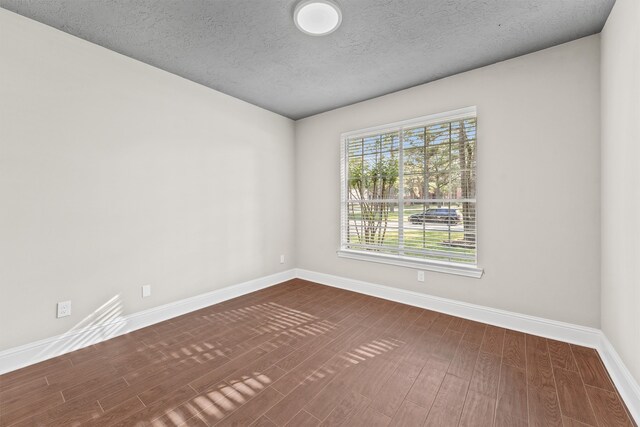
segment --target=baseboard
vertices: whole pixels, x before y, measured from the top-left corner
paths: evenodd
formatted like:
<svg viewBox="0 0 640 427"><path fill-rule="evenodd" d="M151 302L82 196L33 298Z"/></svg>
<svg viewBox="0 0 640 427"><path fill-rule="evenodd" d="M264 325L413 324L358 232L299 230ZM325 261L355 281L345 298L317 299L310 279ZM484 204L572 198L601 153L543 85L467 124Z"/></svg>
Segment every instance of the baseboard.
<svg viewBox="0 0 640 427"><path fill-rule="evenodd" d="M598 329L521 314L429 295L342 277L296 268L296 277L318 283L427 309L536 335L593 348L597 350L614 383L618 389L632 416L636 421L640 423L640 387L602 331Z"/></svg>
<svg viewBox="0 0 640 427"><path fill-rule="evenodd" d="M627 368L615 349L603 333L601 337L601 341L597 349L613 382L615 384L631 415L635 420L637 424L640 424L640 386Z"/></svg>
<svg viewBox="0 0 640 427"><path fill-rule="evenodd" d="M215 304L234 298L295 278L295 270L291 269L286 271L259 278L167 304L124 316L120 316L98 326L77 330L0 352L0 374L8 372L67 353L154 324Z"/></svg>
<svg viewBox="0 0 640 427"><path fill-rule="evenodd" d="M277 284L294 278L298 278L410 305L428 309L519 331L594 348L598 351L613 381L635 420L640 422L640 386L628 370L614 348L601 330L492 308L371 283L302 269L294 269L256 279L118 318L98 326L71 332L0 352L0 374L8 372L97 343L178 316Z"/></svg>
<svg viewBox="0 0 640 427"><path fill-rule="evenodd" d="M598 329L561 322L458 301L406 290L371 283L302 269L296 269L296 276L299 278L335 287L365 294L397 302L457 316L493 325L581 345L596 348L601 341L601 331Z"/></svg>

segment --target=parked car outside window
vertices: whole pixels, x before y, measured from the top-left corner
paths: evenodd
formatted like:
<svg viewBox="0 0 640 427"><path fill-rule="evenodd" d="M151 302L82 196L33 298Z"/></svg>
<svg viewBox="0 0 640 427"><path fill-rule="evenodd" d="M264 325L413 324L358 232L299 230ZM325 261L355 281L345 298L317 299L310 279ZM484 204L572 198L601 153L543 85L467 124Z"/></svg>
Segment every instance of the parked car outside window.
<svg viewBox="0 0 640 427"><path fill-rule="evenodd" d="M413 224L417 224L429 222L453 224L458 224L462 221L462 217L458 210L453 208L432 208L420 213L417 213L409 216L409 222Z"/></svg>

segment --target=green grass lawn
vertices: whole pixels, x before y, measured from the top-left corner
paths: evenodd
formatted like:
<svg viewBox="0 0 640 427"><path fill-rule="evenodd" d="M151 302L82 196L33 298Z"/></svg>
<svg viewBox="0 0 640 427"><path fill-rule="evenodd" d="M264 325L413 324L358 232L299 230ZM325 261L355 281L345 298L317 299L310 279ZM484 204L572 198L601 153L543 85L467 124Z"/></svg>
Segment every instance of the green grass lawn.
<svg viewBox="0 0 640 427"><path fill-rule="evenodd" d="M442 242L448 240L458 240L464 238L464 233L460 232L455 232L424 230L404 229L404 247L411 248L445 251L452 253L472 254L476 251L474 249L454 247L443 245ZM394 229L388 229L385 235L384 244L389 245L399 245L398 230Z"/></svg>
<svg viewBox="0 0 640 427"><path fill-rule="evenodd" d="M452 259L456 254L475 255L475 249L449 246L442 242L452 240L462 240L464 237L464 233L460 231L434 230L429 228L434 225L439 226L446 226L446 224L425 224L425 228L419 228L415 226L404 228L404 247L410 252L411 248L418 249L422 249L445 252L452 255L442 257L443 260L449 260L461 262L469 262L469 260L457 259ZM384 239L384 245L395 246L399 245L399 240L398 231L395 225L387 228ZM408 224L410 215L424 211L424 205L404 206L404 223ZM389 212L388 221L390 224L398 223L399 217L397 206L394 212ZM363 217L357 212L349 214L349 220L359 220ZM352 235L352 242L357 243L357 237ZM451 208L459 208L456 205ZM385 252L383 248L381 252ZM460 229L460 226L455 227Z"/></svg>

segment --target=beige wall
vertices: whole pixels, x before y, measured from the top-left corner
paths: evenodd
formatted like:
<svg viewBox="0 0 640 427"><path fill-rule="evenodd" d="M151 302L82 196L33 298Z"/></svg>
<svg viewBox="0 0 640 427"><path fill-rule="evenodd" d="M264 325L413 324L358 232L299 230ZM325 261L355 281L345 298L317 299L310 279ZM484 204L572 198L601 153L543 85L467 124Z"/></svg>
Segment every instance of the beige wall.
<svg viewBox="0 0 640 427"><path fill-rule="evenodd" d="M601 35L602 62L601 66L602 114L602 313L602 329L639 383L640 381L640 183L639 170L640 148L640 3L636 0L617 0Z"/></svg>
<svg viewBox="0 0 640 427"><path fill-rule="evenodd" d="M65 332L115 296L124 315L296 266L547 318L598 327L600 323L600 36L594 36L295 122L13 14L0 9L0 270L0 325L0 350ZM339 258L339 135L343 132L472 105L478 108L479 157L478 176L479 263L486 271L482 280L427 272L425 284L417 282L415 270ZM73 316L55 319L55 302L73 300ZM140 298L140 285L152 284L152 298ZM279 254L287 255L287 263L279 264Z"/></svg>
<svg viewBox="0 0 640 427"><path fill-rule="evenodd" d="M294 123L290 120L0 9L0 350L65 332L116 295L124 315L293 267L294 263ZM56 320L55 302L71 299L73 316ZM153 296L142 300L140 286L152 284ZM285 265L279 263L280 253L288 256Z"/></svg>
<svg viewBox="0 0 640 427"><path fill-rule="evenodd" d="M599 122L600 118L599 65L599 37L595 35L549 49L301 120L296 125L296 152L297 168L296 241L298 267L557 320L598 327L600 322L600 229ZM486 270L481 280L427 271L425 284L417 282L415 270L361 261L338 258L336 252L339 246L339 137L344 132L474 105L478 111L478 193L479 265Z"/></svg>

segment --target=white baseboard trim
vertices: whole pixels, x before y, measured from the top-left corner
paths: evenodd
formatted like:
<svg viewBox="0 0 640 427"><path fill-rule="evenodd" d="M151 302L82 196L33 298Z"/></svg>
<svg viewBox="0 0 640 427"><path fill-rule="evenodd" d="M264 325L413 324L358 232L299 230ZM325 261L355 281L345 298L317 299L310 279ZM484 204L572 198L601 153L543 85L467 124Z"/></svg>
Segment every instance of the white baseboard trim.
<svg viewBox="0 0 640 427"><path fill-rule="evenodd" d="M601 331L594 328L575 325L507 311L429 295L425 294L322 273L300 269L296 269L296 276L299 278L327 285L414 306L432 310L493 325L581 345L596 348L601 338Z"/></svg>
<svg viewBox="0 0 640 427"><path fill-rule="evenodd" d="M0 352L0 374L8 372L100 342L178 316L296 278L310 281L448 314L532 334L594 348L598 351L612 379L635 421L640 422L640 387L626 367L614 348L601 330L507 311L366 282L302 269L294 269L259 278L129 315L121 316L106 323L56 336Z"/></svg>
<svg viewBox="0 0 640 427"><path fill-rule="evenodd" d="M118 317L100 325L77 330L10 349L0 352L0 374L8 372L64 354L145 327L215 304L253 292L295 278L295 270L291 269L286 271L236 284L206 293L135 313Z"/></svg>
<svg viewBox="0 0 640 427"><path fill-rule="evenodd" d="M612 380L616 386L631 415L635 420L637 424L640 424L640 386L627 368L615 349L604 334L602 332L601 340L597 349L604 364Z"/></svg>
<svg viewBox="0 0 640 427"><path fill-rule="evenodd" d="M598 329L521 314L410 291L302 269L296 269L296 277L306 280L330 286L436 311L531 334L593 348L597 350L619 392L635 420L640 423L640 387L602 331Z"/></svg>

